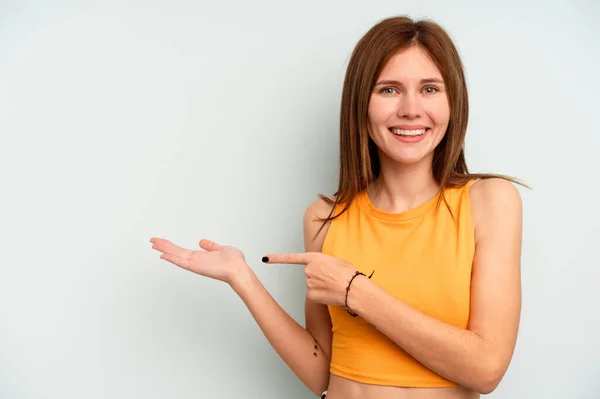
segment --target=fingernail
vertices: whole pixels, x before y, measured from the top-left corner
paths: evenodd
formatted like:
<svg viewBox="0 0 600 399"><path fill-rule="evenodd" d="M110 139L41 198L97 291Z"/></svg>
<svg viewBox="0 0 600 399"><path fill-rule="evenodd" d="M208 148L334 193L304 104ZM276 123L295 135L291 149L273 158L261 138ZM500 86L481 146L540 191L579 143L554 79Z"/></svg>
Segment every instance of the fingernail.
<svg viewBox="0 0 600 399"><path fill-rule="evenodd" d="M266 263L267 262L269 261L269 258L265 256L266 257L262 257L262 262Z"/></svg>

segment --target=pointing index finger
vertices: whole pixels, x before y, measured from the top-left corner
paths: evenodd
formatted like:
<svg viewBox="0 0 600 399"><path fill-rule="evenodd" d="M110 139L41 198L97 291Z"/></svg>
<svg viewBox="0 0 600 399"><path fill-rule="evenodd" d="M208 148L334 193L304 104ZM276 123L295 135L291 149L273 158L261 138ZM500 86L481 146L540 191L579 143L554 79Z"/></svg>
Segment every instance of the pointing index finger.
<svg viewBox="0 0 600 399"><path fill-rule="evenodd" d="M263 257L263 262L273 264L307 264L313 257L311 253L287 253L283 254L273 254Z"/></svg>

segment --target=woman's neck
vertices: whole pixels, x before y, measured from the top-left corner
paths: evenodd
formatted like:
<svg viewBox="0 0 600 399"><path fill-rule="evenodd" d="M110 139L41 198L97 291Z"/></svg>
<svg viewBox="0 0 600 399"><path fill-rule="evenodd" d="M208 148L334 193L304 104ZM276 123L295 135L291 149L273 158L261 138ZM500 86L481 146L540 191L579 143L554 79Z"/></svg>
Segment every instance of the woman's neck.
<svg viewBox="0 0 600 399"><path fill-rule="evenodd" d="M390 163L382 162L379 177L369 186L368 193L371 203L377 208L385 211L398 213L412 209L426 202L435 196L439 191L439 186L433 175L432 166L430 162L421 162L409 165L403 165L396 162Z"/></svg>

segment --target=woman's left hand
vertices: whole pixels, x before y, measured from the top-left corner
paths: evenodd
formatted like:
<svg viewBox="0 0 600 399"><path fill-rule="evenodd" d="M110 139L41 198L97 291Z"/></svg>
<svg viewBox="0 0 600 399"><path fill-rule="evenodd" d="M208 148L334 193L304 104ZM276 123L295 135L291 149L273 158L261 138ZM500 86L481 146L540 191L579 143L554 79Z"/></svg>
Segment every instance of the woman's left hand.
<svg viewBox="0 0 600 399"><path fill-rule="evenodd" d="M262 259L265 263L274 264L299 264L304 265L304 272L307 277L306 285L307 289L306 297L313 302L329 305L345 305L346 289L351 278L353 277L357 270L352 264L344 260L317 252L308 252L306 253L272 254L265 257L269 260Z"/></svg>

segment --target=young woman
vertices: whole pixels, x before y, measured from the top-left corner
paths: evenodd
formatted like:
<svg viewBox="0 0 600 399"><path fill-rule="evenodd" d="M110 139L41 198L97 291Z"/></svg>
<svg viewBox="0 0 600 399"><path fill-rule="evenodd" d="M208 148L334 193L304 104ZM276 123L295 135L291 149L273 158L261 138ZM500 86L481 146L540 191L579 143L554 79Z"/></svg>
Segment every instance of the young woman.
<svg viewBox="0 0 600 399"><path fill-rule="evenodd" d="M304 264L307 284L305 328L296 322L271 298L238 249L201 239L201 251L185 250L164 239L152 238L153 248L162 252L161 258L198 274L224 281L239 295L278 354L313 393L331 399L375 399L476 398L497 388L513 356L520 318L521 298L520 266L522 218L521 199L512 179L497 175L469 174L463 149L468 117L468 96L462 64L456 48L444 30L434 22L395 17L378 22L357 44L348 66L342 95L340 137L341 148L339 188L334 196L323 196L307 208L304 219L305 254L268 254L263 262Z"/></svg>

